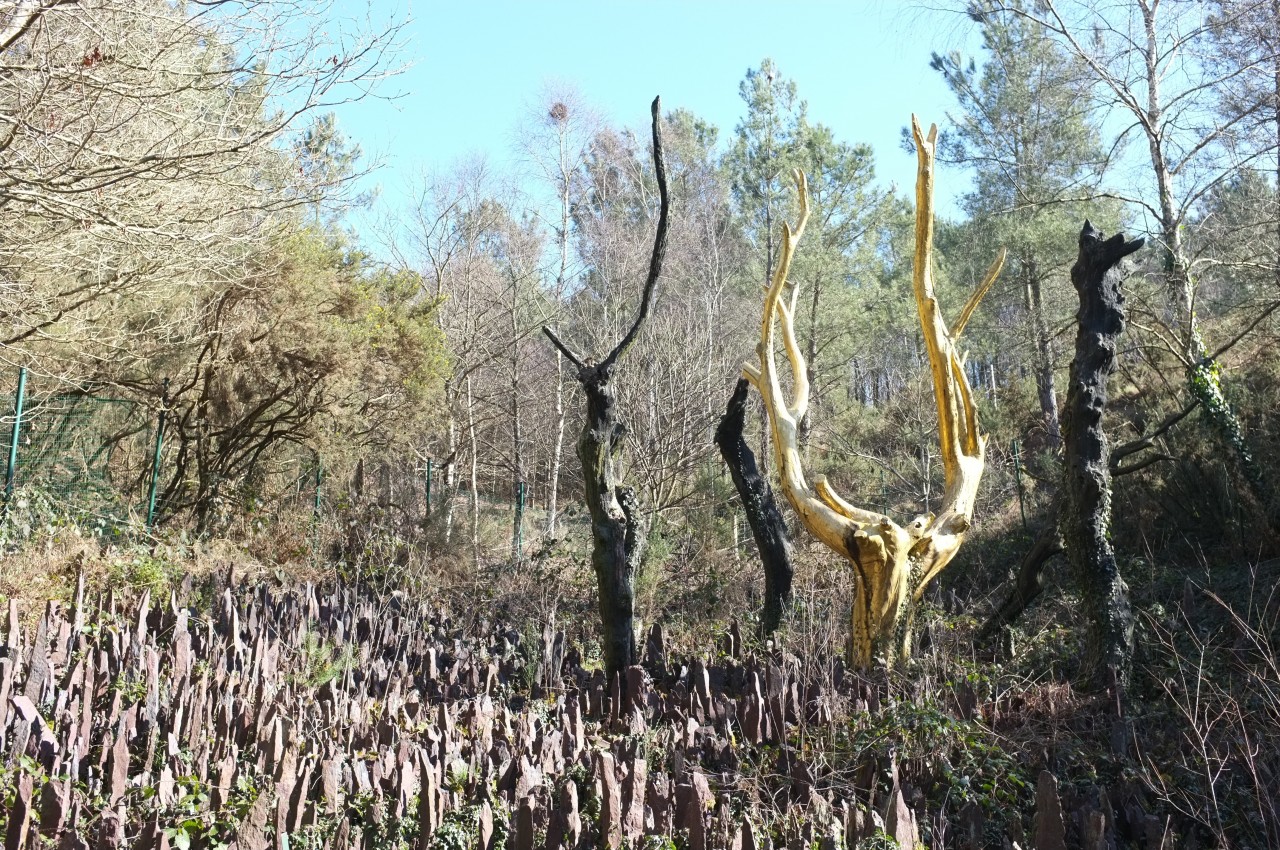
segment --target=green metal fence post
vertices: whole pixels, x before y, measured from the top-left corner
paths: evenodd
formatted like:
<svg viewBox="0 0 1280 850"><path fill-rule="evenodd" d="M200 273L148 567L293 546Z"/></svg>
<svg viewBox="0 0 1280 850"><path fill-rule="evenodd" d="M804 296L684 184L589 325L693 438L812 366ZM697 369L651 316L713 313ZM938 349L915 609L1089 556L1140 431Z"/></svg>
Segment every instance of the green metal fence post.
<svg viewBox="0 0 1280 850"><path fill-rule="evenodd" d="M513 560L519 560L522 555L522 527L525 502L526 486L525 482L521 481L516 483L516 498L513 537Z"/></svg>
<svg viewBox="0 0 1280 850"><path fill-rule="evenodd" d="M1014 463L1015 480L1022 524L1025 532L1028 528L1023 497L1023 486L1021 477L1019 444L1017 440L1013 440L1011 445L1011 449Z"/></svg>
<svg viewBox="0 0 1280 850"><path fill-rule="evenodd" d="M425 491L426 513L429 517L432 509L432 486L433 460L429 457L426 462L425 485Z"/></svg>
<svg viewBox="0 0 1280 850"><path fill-rule="evenodd" d="M165 423L169 405L169 378L164 378L162 386L162 403L158 417L149 490L146 527L149 532L152 528L155 518L159 476Z"/></svg>
<svg viewBox="0 0 1280 850"><path fill-rule="evenodd" d="M321 461L317 452L316 458L315 471L315 489L313 511L313 518L318 520L321 512L321 487L323 478Z"/></svg>
<svg viewBox="0 0 1280 850"><path fill-rule="evenodd" d="M27 371L26 367L20 367L17 389L15 399L14 418L11 434L11 442L5 481L4 502L6 511L14 490L17 459L23 409Z"/></svg>

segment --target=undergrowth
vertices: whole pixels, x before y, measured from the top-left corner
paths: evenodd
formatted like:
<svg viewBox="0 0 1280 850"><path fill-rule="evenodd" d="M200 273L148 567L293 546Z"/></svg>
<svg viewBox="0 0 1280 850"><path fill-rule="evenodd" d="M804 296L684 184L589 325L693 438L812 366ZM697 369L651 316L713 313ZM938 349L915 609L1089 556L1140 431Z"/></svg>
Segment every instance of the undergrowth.
<svg viewBox="0 0 1280 850"><path fill-rule="evenodd" d="M803 716L789 731L788 748L734 746L734 784L770 811L783 812L793 787L786 759L803 759L819 794L884 799L898 779L910 778L913 807L945 813L942 820L920 824L923 839L942 840L947 818L982 816L1001 835L1024 835L1032 829L1037 777L1043 769L1058 777L1065 799L1115 787L1138 795L1203 846L1280 847L1280 807L1272 791L1280 779L1280 563L1212 570L1203 562L1184 570L1133 559L1126 561L1140 618L1136 673L1121 716L1108 696L1078 691L1073 683L1078 647L1076 604L1069 590L1054 586L1002 638L987 646L974 637L996 593L980 576L1017 557L1007 535L976 540L955 572L946 575L921 614L917 655L904 669L881 673L891 697L871 706L835 685L847 629L848 569L818 547L798 546L794 602L782 630L771 636L758 635L759 576L749 553L700 548L659 552L642 579L642 654L648 630L660 625L667 659L678 668L683 659L723 659L737 635L739 656L753 654L791 668L822 688L831 722L809 723ZM572 532L517 563L494 561L464 570L448 557L437 566L425 551L377 565L378 552L406 551L402 543L369 543L359 556L336 562L301 554L287 533L242 542L185 540L181 535L112 540L69 524L35 531L0 561L0 597L18 600L23 619L34 620L47 598L70 603L81 579L88 593L149 594L160 600L183 588L194 605L209 606L226 582L276 585L358 583L384 594L407 594L468 616L511 623L530 675L504 695L529 707L537 647L547 624L581 652L584 669L598 669L594 595L587 540ZM284 660L291 681L308 689L341 679L355 664L354 644L336 646L309 634L294 657ZM228 832L225 822L182 816L175 808L170 844L181 847L188 833L210 847ZM475 813L461 808L436 834L432 847L468 840ZM293 842L298 847L328 841L323 822ZM116 688L127 703L141 698L137 683L119 681ZM197 806L199 789L185 786L178 805ZM786 817L760 826L782 837ZM384 846L406 846L407 836L396 834ZM0 777L12 797L14 771Z"/></svg>

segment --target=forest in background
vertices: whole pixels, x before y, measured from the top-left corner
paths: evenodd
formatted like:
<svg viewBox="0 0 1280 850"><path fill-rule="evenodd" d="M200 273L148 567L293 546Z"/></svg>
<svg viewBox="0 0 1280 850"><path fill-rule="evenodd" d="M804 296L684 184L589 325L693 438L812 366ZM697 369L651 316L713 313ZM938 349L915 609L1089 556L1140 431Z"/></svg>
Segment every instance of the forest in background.
<svg viewBox="0 0 1280 850"><path fill-rule="evenodd" d="M631 326L649 262L660 201L648 134L602 122L572 91L554 91L518 126L519 170L503 174L479 159L420 179L410 209L381 210L355 189L365 168L356 129L340 130L332 109L394 73L397 28L336 34L312 4L277 0L175 4L158 0L41 0L13 4L0 24L0 363L28 370L28 423L52 422L82 399L126 402L135 414L96 413L62 464L83 489L56 489L20 461L1 526L0 593L12 599L70 598L76 571L95 564L102 585L167 590L193 569L331 581L485 606L520 624L558 623L589 659L599 652L583 476L574 448L585 413L574 369L542 333L548 326L587 358L607 353ZM1062 435L1059 425L1077 306L1069 275L1082 222L1148 240L1126 267L1127 315L1105 425L1117 454L1111 538L1140 612L1138 664L1155 673L1135 688L1193 726L1208 724L1197 763L1157 792L1209 840L1259 847L1280 836L1276 810L1242 802L1270 780L1243 781L1235 808L1199 802L1241 755L1211 755L1213 735L1254 725L1277 741L1274 566L1280 532L1280 356L1280 7L1272 0L1144 0L1121 4L980 0L960 9L982 33L978 56L936 55L932 65L956 97L940 128L938 181L972 181L955 218L937 222L935 278L945 312L959 312L1001 246L1009 260L965 332L966 371L990 445L971 538L929 598L925 643L974 660L979 691L1007 689L1006 673L1049 684L1073 674L1078 597L1041 539L1056 521ZM905 520L937 509L944 490L933 391L911 290L913 197L877 182L870 147L836 137L805 104L803 82L765 58L741 80L742 119L730 130L679 109L662 114L672 218L665 262L649 318L616 376L626 475L651 530L637 589L641 626L666 628L669 645L702 651L735 622L754 635L762 602L760 570L736 493L712 439L735 382L758 342L761 293L778 261L781 225L797 216L790 169L807 174L812 218L790 272L803 294L794 319L813 395L799 434L805 465L854 502ZM795 606L781 633L758 647L806 660L842 654L849 569L789 519L797 573ZM1235 652L1259 652L1240 681L1193 705L1182 700L1186 639L1206 658L1216 637L1178 623L1202 592L1221 602ZM157 417L166 421L153 527L142 520ZM1012 620L1045 587L1047 599L1016 623L976 637L995 611ZM745 436L763 460L769 428L751 408ZM353 233L346 214L369 205L385 226Z"/></svg>

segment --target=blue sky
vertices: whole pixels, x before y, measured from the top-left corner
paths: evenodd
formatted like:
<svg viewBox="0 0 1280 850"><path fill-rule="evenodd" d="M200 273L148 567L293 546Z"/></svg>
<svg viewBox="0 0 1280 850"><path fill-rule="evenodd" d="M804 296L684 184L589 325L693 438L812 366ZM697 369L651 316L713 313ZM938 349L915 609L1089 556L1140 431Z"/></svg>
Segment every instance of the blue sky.
<svg viewBox="0 0 1280 850"><path fill-rule="evenodd" d="M338 108L341 129L384 164L371 181L380 187L383 212L402 204L413 175L445 168L479 153L501 168L513 159L516 129L548 83L569 84L612 124L647 127L649 101L660 93L666 110L683 107L718 126L723 144L745 111L737 89L746 71L772 56L783 75L796 81L812 120L829 125L842 141L870 143L875 150L878 178L909 190L914 178L914 157L902 151L898 139L913 110L926 122L943 124L952 100L938 74L927 67L931 51L977 50L971 26L962 15L931 10L916 0L860 0L763 3L754 0L683 2L504 0L376 2L371 7L373 19L409 15L399 59L409 68L379 90L394 100L370 99ZM938 175L940 209L949 210L968 179L945 171ZM336 13L361 18L370 10L363 0L337 0Z"/></svg>

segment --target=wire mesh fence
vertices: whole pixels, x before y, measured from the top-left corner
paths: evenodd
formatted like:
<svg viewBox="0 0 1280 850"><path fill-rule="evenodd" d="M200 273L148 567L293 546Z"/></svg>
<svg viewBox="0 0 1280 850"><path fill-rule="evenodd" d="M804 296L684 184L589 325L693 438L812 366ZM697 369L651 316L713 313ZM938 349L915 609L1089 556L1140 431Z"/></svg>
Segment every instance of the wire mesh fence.
<svg viewBox="0 0 1280 850"><path fill-rule="evenodd" d="M568 534L589 535L589 516L578 502L562 499L552 532L545 490L522 482L506 482L490 471L472 483L469 476L449 475L447 466L431 459L400 465L391 462L357 463L355 468L333 473L314 454L295 460L296 471L291 473L287 499L292 511L308 510L315 521L365 525L354 535L363 538L380 530L402 537L419 537L462 549L475 544L487 560L523 560L537 553L548 540L560 540Z"/></svg>
<svg viewBox="0 0 1280 850"><path fill-rule="evenodd" d="M156 425L154 413L135 400L81 392L43 393L30 387L24 370L19 374L12 407L0 419L0 456L5 457L5 510L25 493L36 494L79 518L114 524L129 522L144 506L142 498L154 462L149 449Z"/></svg>
<svg viewBox="0 0 1280 850"><path fill-rule="evenodd" d="M157 515L156 486L167 470L164 438L167 392L155 403L91 392L43 392L39 386L30 387L25 368L18 373L11 406L0 415L0 458L6 458L3 511L8 517L12 507L41 497L62 515L101 528L150 528ZM473 513L484 524L490 552L521 559L537 551L549 532L545 480L537 488L522 482L506 482L492 472L472 483L461 475L448 482L444 466L431 461L402 469L393 499L387 464L369 478L369 489L345 480L331 480L315 453L308 450L296 460L295 480L288 486L295 507L310 508L316 519L342 514L354 501L398 502L423 529L443 516L452 514L456 539L465 540ZM991 465L1011 480L1003 488L1016 493L1025 526L1023 450L1016 440L1002 462ZM581 505L562 498L555 538L576 527L589 535L589 519ZM735 506L729 508L733 551L751 547L750 532ZM882 469L868 499L877 510L890 511L894 500ZM726 506L737 500L729 493Z"/></svg>

